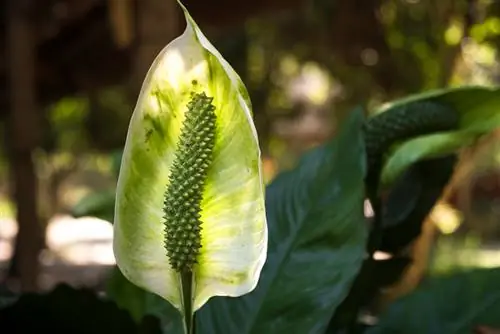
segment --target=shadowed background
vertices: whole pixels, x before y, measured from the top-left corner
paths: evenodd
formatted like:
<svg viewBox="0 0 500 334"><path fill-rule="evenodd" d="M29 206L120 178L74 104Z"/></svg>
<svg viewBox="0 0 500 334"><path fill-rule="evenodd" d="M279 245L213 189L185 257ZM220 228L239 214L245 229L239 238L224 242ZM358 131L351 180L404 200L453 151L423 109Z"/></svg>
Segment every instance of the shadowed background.
<svg viewBox="0 0 500 334"><path fill-rule="evenodd" d="M0 3L0 77L0 128L1 136L0 173L0 277L10 288L30 291L49 288L62 281L102 289L108 270L114 263L112 251L112 204L120 156L131 114L145 74L156 55L169 41L181 34L185 26L182 14L173 0L5 0ZM429 89L467 84L499 84L500 2L477 0L349 0L267 0L238 2L222 0L205 1L185 0L185 5L208 37L241 76L250 93L262 150L266 182L282 169L291 166L304 151L335 136L338 120L359 104L368 112L388 100ZM432 250L432 270L445 271L454 266L480 265L495 266L500 264L498 248L500 212L500 147L497 133L466 152L445 197L433 212L420 238L411 248L417 259L403 283L392 292L398 295L413 288L421 278ZM458 242L464 254L455 251Z"/></svg>

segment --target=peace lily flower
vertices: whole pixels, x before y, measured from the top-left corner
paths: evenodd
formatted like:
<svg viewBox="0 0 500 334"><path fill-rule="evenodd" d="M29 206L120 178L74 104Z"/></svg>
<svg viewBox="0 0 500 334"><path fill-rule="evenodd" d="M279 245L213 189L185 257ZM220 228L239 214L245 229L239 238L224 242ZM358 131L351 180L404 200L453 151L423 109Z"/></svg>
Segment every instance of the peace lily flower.
<svg viewBox="0 0 500 334"><path fill-rule="evenodd" d="M458 119L458 125L456 129L419 136L402 142L395 146L385 162L381 177L382 185L387 186L392 185L401 174L413 164L424 159L443 156L457 152L463 148L471 145L480 138L490 133L496 129L500 128L500 87L476 86L463 86L451 88L433 90L396 101L383 108L378 112L388 112L409 103L425 101L431 101L442 104L444 108L451 108L456 112Z"/></svg>
<svg viewBox="0 0 500 334"><path fill-rule="evenodd" d="M133 283L164 298L188 318L213 296L242 296L256 287L267 253L267 227L264 202L264 190L257 134L252 120L250 99L241 79L202 33L183 5L179 2L188 24L184 33L165 47L153 63L146 77L129 126L117 187L114 229L114 252L117 264L124 276Z"/></svg>

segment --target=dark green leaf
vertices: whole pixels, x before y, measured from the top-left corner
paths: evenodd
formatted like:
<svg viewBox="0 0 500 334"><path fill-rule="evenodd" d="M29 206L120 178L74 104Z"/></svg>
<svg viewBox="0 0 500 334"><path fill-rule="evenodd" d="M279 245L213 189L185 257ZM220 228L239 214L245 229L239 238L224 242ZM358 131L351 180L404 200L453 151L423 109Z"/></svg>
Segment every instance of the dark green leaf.
<svg viewBox="0 0 500 334"><path fill-rule="evenodd" d="M72 214L74 217L91 216L106 220L112 223L113 221L114 210L115 200L115 194L114 190L92 193L91 193L80 200L72 209Z"/></svg>
<svg viewBox="0 0 500 334"><path fill-rule="evenodd" d="M111 273L107 283L107 297L112 300L122 309L127 310L135 321L139 323L148 315L156 316L160 320L163 333L182 333L183 329L180 314L172 305L160 297L146 291L134 285L125 278L116 266Z"/></svg>
<svg viewBox="0 0 500 334"><path fill-rule="evenodd" d="M363 119L361 110L357 110L348 117L337 137L329 143L314 150L305 156L294 170L283 173L276 178L266 191L266 207L269 230L269 242L268 257L257 288L251 293L239 298L214 298L197 313L197 330L199 334L212 333L324 333L332 314L345 297L364 259L367 236L367 227L363 213L365 162L365 154L361 129Z"/></svg>
<svg viewBox="0 0 500 334"><path fill-rule="evenodd" d="M401 279L401 277L405 270L412 261L412 259L408 257L401 256L399 257L394 257L389 259L379 260L375 261L375 274L374 279L376 282L377 287L387 287L396 283Z"/></svg>
<svg viewBox="0 0 500 334"><path fill-rule="evenodd" d="M410 167L396 183L390 192L384 208L383 217L383 231L381 244L379 250L392 253L397 253L402 250L421 234L421 228L423 223L442 194L443 190L450 180L454 170L457 159L456 155L452 155L440 158L423 160Z"/></svg>
<svg viewBox="0 0 500 334"><path fill-rule="evenodd" d="M443 334L470 334L477 325L484 325L494 327L500 327L500 268L493 269L478 269L430 279L422 284L416 291L392 304L385 314L383 314L378 325L366 332L370 334Z"/></svg>
<svg viewBox="0 0 500 334"><path fill-rule="evenodd" d="M328 333L335 333L341 330L352 330L353 326L357 326L356 321L358 317L359 310L363 307L368 306L371 301L375 298L382 288L389 286L397 282L401 277L407 267L411 263L411 259L407 257L395 257L385 260L375 260L372 258L365 260L362 267L355 280L348 295L337 309L329 324L329 329Z"/></svg>
<svg viewBox="0 0 500 334"><path fill-rule="evenodd" d="M65 284L61 284L48 293L40 294L28 293L24 294L14 303L0 310L0 332L5 333L63 333L86 334L106 334L111 333L138 334L143 333L154 334L161 333L158 321L150 316L146 323L136 324L127 312L118 308L115 303L99 298L95 292L89 289L75 289ZM147 326L148 332L144 331Z"/></svg>
<svg viewBox="0 0 500 334"><path fill-rule="evenodd" d="M14 303L18 300L19 296L19 295L9 290L6 286L2 285L0 287L0 309L8 306Z"/></svg>

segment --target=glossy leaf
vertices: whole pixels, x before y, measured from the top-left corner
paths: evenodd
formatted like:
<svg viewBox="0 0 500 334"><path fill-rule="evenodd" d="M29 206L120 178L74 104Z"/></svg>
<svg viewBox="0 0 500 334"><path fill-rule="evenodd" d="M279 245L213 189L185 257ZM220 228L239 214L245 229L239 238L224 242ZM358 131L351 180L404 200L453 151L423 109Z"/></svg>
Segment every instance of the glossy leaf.
<svg viewBox="0 0 500 334"><path fill-rule="evenodd" d="M361 110L357 110L350 115L336 138L305 155L296 168L281 174L266 189L266 209L269 225L269 247L268 258L257 287L252 293L236 299L215 298L197 313L197 329L203 334L228 333L254 334L261 333L324 333L332 314L345 297L364 259L367 236L367 227L363 213L364 197L365 154L361 129L363 119Z"/></svg>
<svg viewBox="0 0 500 334"><path fill-rule="evenodd" d="M500 127L500 89L484 87L459 87L432 91L417 95L397 101L382 109L382 113L405 104L417 101L432 100L445 103L453 107L460 114L460 124L457 130L422 136L406 141L397 146L390 155L384 166L382 173L382 184L386 186L390 185L412 164L423 159L443 156L454 152L472 143L481 136L490 132L496 128Z"/></svg>
<svg viewBox="0 0 500 334"><path fill-rule="evenodd" d="M383 334L387 333L396 334L439 334L443 333L450 334L466 334L473 333L475 328L480 325L500 328L500 290L497 285L500 280L500 268L494 269L480 269L433 278L421 285L416 291L392 304L385 314L382 314L378 325L366 332L370 334Z"/></svg>

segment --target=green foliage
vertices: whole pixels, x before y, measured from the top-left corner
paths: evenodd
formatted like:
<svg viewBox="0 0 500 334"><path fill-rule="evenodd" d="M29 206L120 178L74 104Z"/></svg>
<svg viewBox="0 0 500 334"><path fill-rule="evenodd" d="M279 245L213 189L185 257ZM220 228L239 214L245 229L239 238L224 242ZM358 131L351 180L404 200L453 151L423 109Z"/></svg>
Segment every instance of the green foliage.
<svg viewBox="0 0 500 334"><path fill-rule="evenodd" d="M50 292L38 294L30 293L23 294L16 302L0 309L0 322L2 333L46 333L107 334L112 333L135 334L145 333L152 334L161 333L158 321L153 318L144 318L136 324L128 313L118 308L114 302L101 299L92 291L88 289L76 289L64 284L60 284Z"/></svg>
<svg viewBox="0 0 500 334"><path fill-rule="evenodd" d="M133 105L130 103L126 85L110 87L93 92L89 96L90 109L85 124L85 130L90 134L89 143L94 149L105 150L114 149L123 145L123 141L127 133L128 123Z"/></svg>
<svg viewBox="0 0 500 334"><path fill-rule="evenodd" d="M360 110L355 110L345 123L340 134L331 142L312 151L303 158L296 169L281 174L268 187L266 193L266 210L268 217L270 241L267 261L256 290L238 299L216 298L197 313L198 327L202 333L323 333L334 310L344 298L364 258L367 233L363 215L363 205L364 147L360 130L362 119Z"/></svg>
<svg viewBox="0 0 500 334"><path fill-rule="evenodd" d="M234 333L278 332L298 329L302 332L323 333L332 313L345 295L362 262L364 255L364 246L367 234L362 210L363 200L364 150L361 133L362 116L359 110L351 114L339 137L305 156L296 169L283 173L268 187L266 196L270 238L268 261L261 276L260 283L255 291L241 298L214 298L197 313L197 325L200 333ZM159 313L165 326L173 326L165 333L179 333L182 328L174 319L178 318L177 312L163 301L132 285L125 278L115 271L108 286L108 293L120 306L129 310L137 320L142 315L152 313L151 308L165 309ZM313 317L299 317L304 312L309 312ZM310 286L310 289L296 289L301 286ZM177 332L172 329L177 324Z"/></svg>
<svg viewBox="0 0 500 334"><path fill-rule="evenodd" d="M415 164L408 169L394 186L388 196L383 214L383 233L380 245L379 250L391 253L399 253L420 235L422 224L431 211L435 204L441 196L444 188L449 182L458 159L457 156L453 154L449 156L421 161Z"/></svg>
<svg viewBox="0 0 500 334"><path fill-rule="evenodd" d="M84 127L85 121L89 111L89 105L88 100L82 97L69 97L60 100L49 108L48 116L51 132L51 136L56 142L53 143L57 149L73 152L83 148L87 145L87 134Z"/></svg>
<svg viewBox="0 0 500 334"><path fill-rule="evenodd" d="M412 259L403 255L402 250L420 234L421 225L439 197L451 174L456 161L455 149L468 145L466 141L437 157L422 157L418 163L406 163L401 175L396 177L382 208L382 234L379 247L396 255L392 260L365 260L367 241L367 227L363 213L365 166L365 138L360 130L363 120L360 110L355 110L343 124L340 134L328 143L313 150L304 156L296 168L282 173L266 188L266 207L269 229L269 242L268 255L258 286L253 292L238 298L214 297L196 313L196 332L200 334L209 333L255 333L259 332L328 333L340 333L340 329L350 329L349 333L467 333L476 325L500 326L495 315L499 305L494 286L499 274L498 269L476 271L431 279L411 295L394 303L382 317L379 324L369 329L351 322L365 306L374 301L379 290L397 281ZM121 308L128 311L137 323L149 315L160 319L163 333L182 333L182 322L178 312L161 298L133 285L115 267L108 281L107 296ZM468 115L473 133L478 136L492 128L483 119L496 120L495 97L482 88L464 88L442 91L442 96L450 96L463 115ZM414 96L394 104L394 109L415 101ZM112 216L112 204L108 201L108 216Z"/></svg>
<svg viewBox="0 0 500 334"><path fill-rule="evenodd" d="M385 164L381 179L384 185L389 185L411 165L423 159L445 156L471 144L480 137L500 127L500 92L499 88L475 87L461 87L457 88L436 90L416 95L397 101L384 109L384 113L395 111L402 107L416 102L431 101L443 104L453 108L459 116L459 125L457 129L437 132L432 134L415 137L400 143L396 146Z"/></svg>
<svg viewBox="0 0 500 334"><path fill-rule="evenodd" d="M71 212L74 217L92 216L101 219L105 220L112 223L113 221L114 210L115 200L115 190L108 190L110 191L94 192L89 194L85 196L73 207Z"/></svg>
<svg viewBox="0 0 500 334"><path fill-rule="evenodd" d="M115 200L115 189L105 191L91 192L78 201L71 210L71 214L75 217L91 216L108 221L108 222L113 223ZM117 150L110 154L112 163L112 172L115 177L118 177L123 150Z"/></svg>
<svg viewBox="0 0 500 334"><path fill-rule="evenodd" d="M356 331L360 324L357 321L358 314L361 309L375 299L379 290L396 283L401 277L407 267L411 262L411 258L401 256L383 260L377 260L369 259L365 260L347 296L336 310L330 321L327 332L332 334L348 330L351 331Z"/></svg>
<svg viewBox="0 0 500 334"><path fill-rule="evenodd" d="M145 316L156 316L161 322L162 333L182 333L183 328L181 316L173 307L173 306L160 297L136 286L126 279L118 268L114 267L108 279L106 291L107 297L114 301L122 309L127 310L136 322L140 323Z"/></svg>
<svg viewBox="0 0 500 334"><path fill-rule="evenodd" d="M19 296L11 291L4 287L0 287L0 309L4 308L10 305L15 303L18 300Z"/></svg>
<svg viewBox="0 0 500 334"><path fill-rule="evenodd" d="M500 292L498 286L500 279L500 268L493 269L480 269L432 278L425 282L415 291L411 294L394 303L381 317L380 323L372 329L367 331L367 334L384 334L388 333L395 334L419 334L423 333L434 334L442 333L453 334L471 334L476 326L484 325L496 328L500 327Z"/></svg>
<svg viewBox="0 0 500 334"><path fill-rule="evenodd" d="M368 240L362 211L363 167L363 145L358 125L362 120L356 112L344 126L340 136L306 155L296 169L283 173L267 188L266 205L269 221L269 255L257 289L239 299L216 297L197 313L197 333L287 333L324 333L335 333L356 318L361 308L373 301L379 289L395 282L412 260L402 255L404 249L420 234L422 223L432 209L448 181L456 161L455 152L500 125L500 90L467 87L429 92L398 101L385 111L400 110L416 101L445 102L461 114L460 130L410 137L384 148L382 184L390 190L380 212L382 230L377 248L394 254L394 258L384 261L362 260ZM269 129L267 112L286 109L286 115L293 118L296 105L288 95L289 85L307 62L318 62L328 75L342 82L342 94L349 105L367 97L378 100L397 95L445 86L448 81L460 82L495 78L500 29L497 1L472 2L451 0L433 1L384 1L379 5L367 4L364 10L353 10L349 2L312 0L298 14L288 13L266 20L252 19L249 31L242 29L238 32L248 40L235 42L235 59L247 73L256 114ZM110 304L86 292L81 294L63 287L37 301L37 307L25 308L27 299L33 301L33 295L27 295L16 304L17 296L0 297L1 314L12 318L12 305L24 312L19 324L34 325L33 332L43 329L40 321L59 323L67 333L154 333L158 328L147 329L138 325L150 316L160 320L163 333L182 333L182 323L178 312L161 298L130 283L115 266L107 283L107 297L130 314L130 318ZM393 304L378 324L366 333L471 333L475 324L499 326L500 298L497 293L498 269L473 271L431 279L409 296ZM99 91L94 97L63 99L49 110L53 147L73 153L93 147L105 150L122 144L131 107L122 88ZM73 209L74 216L91 215L113 222L115 189L86 195ZM464 69L470 67L471 77L454 68L456 59L466 58ZM120 153L114 155L114 172L118 175L121 157ZM469 16L480 16L481 20L468 26ZM351 332L364 332L360 324L353 324ZM329 84L314 91L337 90ZM330 109L343 112L341 102ZM365 138L369 148L373 138ZM303 29L307 21L313 28ZM463 39L468 34L473 42ZM353 28L360 33L352 35Z"/></svg>

